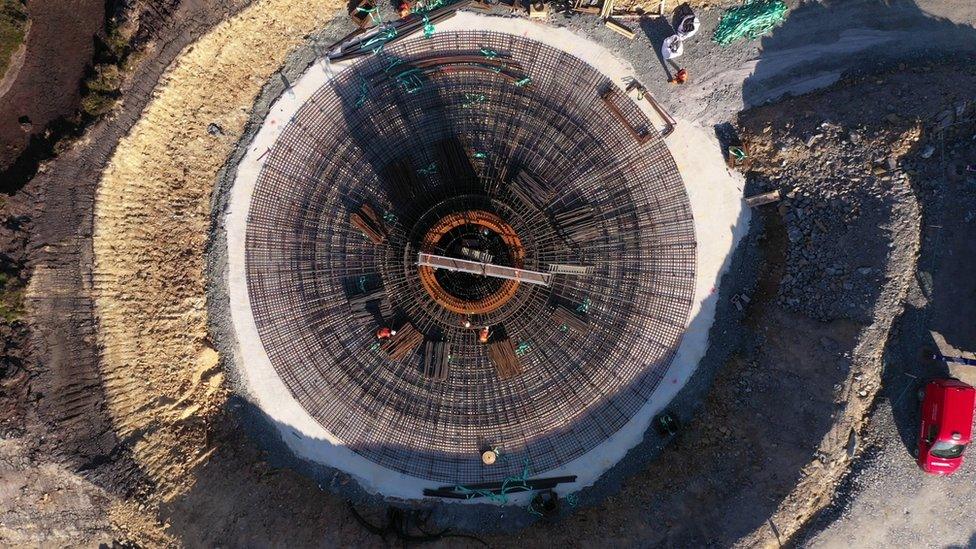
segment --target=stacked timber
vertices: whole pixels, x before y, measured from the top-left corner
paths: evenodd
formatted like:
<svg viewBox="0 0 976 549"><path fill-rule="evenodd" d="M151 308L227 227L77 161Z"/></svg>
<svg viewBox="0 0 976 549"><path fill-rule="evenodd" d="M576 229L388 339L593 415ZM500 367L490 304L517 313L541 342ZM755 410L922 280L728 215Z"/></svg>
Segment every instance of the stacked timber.
<svg viewBox="0 0 976 549"><path fill-rule="evenodd" d="M553 195L552 189L524 171L520 171L510 184L511 190L525 203L529 205L533 205L538 209L544 209L551 199Z"/></svg>
<svg viewBox="0 0 976 549"><path fill-rule="evenodd" d="M496 372L500 379L508 379L516 376L522 372L521 365L515 352L515 349L510 339L506 338L492 342L488 344L488 356L495 368Z"/></svg>
<svg viewBox="0 0 976 549"><path fill-rule="evenodd" d="M381 346L381 350L388 355L391 360L400 360L408 356L420 346L424 339L422 334L418 331L408 322L398 329L396 334L385 341Z"/></svg>
<svg viewBox="0 0 976 549"><path fill-rule="evenodd" d="M449 369L450 343L442 342L426 341L423 356L423 374L433 379L442 381L448 379Z"/></svg>
<svg viewBox="0 0 976 549"><path fill-rule="evenodd" d="M375 244L381 244L386 241L387 235L383 222L379 215L367 204L363 204L360 208L350 214L350 222Z"/></svg>
<svg viewBox="0 0 976 549"><path fill-rule="evenodd" d="M385 289L382 287L363 293L353 295L349 297L348 301L354 317L358 319L372 319L372 315L369 310L370 304L376 304L379 310L381 316L386 317L392 316L392 308L386 296Z"/></svg>
<svg viewBox="0 0 976 549"><path fill-rule="evenodd" d="M583 206L572 210L556 213L554 216L557 225L563 233L565 237L577 243L581 243L598 238L602 235L601 224L593 212L592 208L588 206Z"/></svg>
<svg viewBox="0 0 976 549"><path fill-rule="evenodd" d="M578 315L574 312L562 305L557 305L554 313L553 314L553 319L560 325L564 325L571 330L581 334L585 333L588 328L588 323L586 319Z"/></svg>

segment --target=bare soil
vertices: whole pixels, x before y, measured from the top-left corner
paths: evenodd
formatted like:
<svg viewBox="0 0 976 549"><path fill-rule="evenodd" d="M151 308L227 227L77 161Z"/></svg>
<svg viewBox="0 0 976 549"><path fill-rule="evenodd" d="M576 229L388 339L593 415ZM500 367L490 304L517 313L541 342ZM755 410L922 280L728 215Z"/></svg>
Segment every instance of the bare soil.
<svg viewBox="0 0 976 549"><path fill-rule="evenodd" d="M41 137L51 124L63 117L69 116L76 111L81 97L79 85L91 61L95 43L94 37L103 30L105 19L105 2L100 0L63 0L55 2L33 1L28 7L31 23L22 65L14 81L0 99L0 173L5 172L28 146L32 138Z"/></svg>

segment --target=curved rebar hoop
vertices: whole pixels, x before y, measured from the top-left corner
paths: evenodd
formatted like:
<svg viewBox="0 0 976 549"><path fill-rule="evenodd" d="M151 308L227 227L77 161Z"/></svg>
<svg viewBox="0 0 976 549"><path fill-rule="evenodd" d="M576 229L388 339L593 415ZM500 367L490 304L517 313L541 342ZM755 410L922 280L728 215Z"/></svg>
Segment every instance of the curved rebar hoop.
<svg viewBox="0 0 976 549"><path fill-rule="evenodd" d="M606 440L646 404L668 368L684 330L693 296L696 245L688 197L666 146L634 103L593 67L559 50L513 35L470 31L406 40L387 45L381 55L364 57L315 94L293 117L270 152L254 192L248 218L246 263L248 290L256 326L274 368L300 404L333 435L363 457L396 471L448 484L491 482L519 475L525 462L540 474L571 461ZM517 282L499 306L465 314L449 309L425 288L416 262L426 237L444 218L482 210L501 223L488 228L509 236L485 235L477 258L505 256L519 268L553 274L550 286ZM483 447L503 447L511 459L488 467L480 461ZM386 325L398 334L377 343L377 329ZM469 295L459 285L458 278L441 280L454 293Z"/></svg>

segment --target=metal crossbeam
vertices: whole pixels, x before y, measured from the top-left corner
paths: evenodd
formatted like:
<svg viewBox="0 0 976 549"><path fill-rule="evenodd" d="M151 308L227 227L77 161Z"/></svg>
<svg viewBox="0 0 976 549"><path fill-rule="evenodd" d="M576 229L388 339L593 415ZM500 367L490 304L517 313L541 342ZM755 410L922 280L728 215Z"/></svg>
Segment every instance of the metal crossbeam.
<svg viewBox="0 0 976 549"><path fill-rule="evenodd" d="M549 273L554 274L568 274L586 276L593 274L593 266L588 266L568 265L562 264L549 264Z"/></svg>
<svg viewBox="0 0 976 549"><path fill-rule="evenodd" d="M551 282L552 274L474 261L453 258L420 252L418 256L418 265L459 272L463 272L519 281L538 285L549 286Z"/></svg>

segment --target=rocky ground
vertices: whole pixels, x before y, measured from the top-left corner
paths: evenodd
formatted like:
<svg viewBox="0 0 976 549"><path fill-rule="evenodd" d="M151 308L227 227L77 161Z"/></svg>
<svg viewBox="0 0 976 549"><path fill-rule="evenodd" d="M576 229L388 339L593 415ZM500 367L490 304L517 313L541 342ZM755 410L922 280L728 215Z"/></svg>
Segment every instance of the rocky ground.
<svg viewBox="0 0 976 549"><path fill-rule="evenodd" d="M920 473L910 453L915 446L919 420L916 390L926 378L951 375L976 384L976 371L971 367L929 360L929 353L934 350L946 355L972 357L976 348L976 327L969 321L976 306L976 277L971 276L975 245L973 237L976 220L976 173L964 168L976 164L976 85L971 71L961 74L952 97L946 97L927 125L928 141L908 163L923 207L924 225L921 252L906 309L886 349L883 387L869 425L863 458L856 463L831 506L804 532L803 541L813 547L839 547L866 542L877 546L909 545L913 546L972 547L976 542L972 526L976 515L971 504L976 469L969 462L951 478L937 478Z"/></svg>

